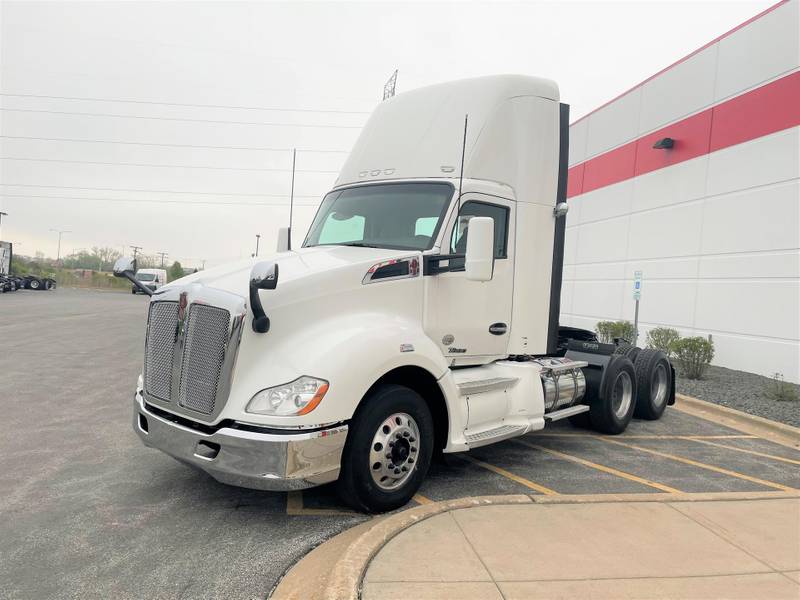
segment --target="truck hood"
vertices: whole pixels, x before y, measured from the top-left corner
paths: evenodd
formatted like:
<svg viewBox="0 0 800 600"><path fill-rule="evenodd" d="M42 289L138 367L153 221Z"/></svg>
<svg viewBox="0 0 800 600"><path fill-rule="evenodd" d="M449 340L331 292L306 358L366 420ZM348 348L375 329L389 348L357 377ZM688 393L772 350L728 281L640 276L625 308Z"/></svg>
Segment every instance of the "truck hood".
<svg viewBox="0 0 800 600"><path fill-rule="evenodd" d="M408 250L384 249L332 245L306 248L243 260L202 271L179 279L160 288L164 290L192 283L200 284L206 287L227 291L247 297L250 274L254 265L263 262L276 262L279 268L278 291L289 283L324 274L327 281L331 282L331 275L336 272L351 274L361 279L372 265L389 259L417 255L420 251Z"/></svg>

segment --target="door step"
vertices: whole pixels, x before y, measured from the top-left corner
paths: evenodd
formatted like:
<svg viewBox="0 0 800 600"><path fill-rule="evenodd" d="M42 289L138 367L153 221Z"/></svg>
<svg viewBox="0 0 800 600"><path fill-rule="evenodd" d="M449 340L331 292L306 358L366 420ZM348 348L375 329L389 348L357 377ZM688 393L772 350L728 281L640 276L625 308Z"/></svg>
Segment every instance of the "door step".
<svg viewBox="0 0 800 600"><path fill-rule="evenodd" d="M472 381L466 381L457 384L460 395L464 396L477 394L497 390L505 389L514 386L520 379L511 377L509 378L495 378Z"/></svg>
<svg viewBox="0 0 800 600"><path fill-rule="evenodd" d="M566 418L589 411L590 407L587 405L578 404L578 405L573 406L545 414L544 417L546 423Z"/></svg>
<svg viewBox="0 0 800 600"><path fill-rule="evenodd" d="M465 438L470 448L473 448L493 443L521 435L528 428L525 426L503 425L495 428L475 433L469 433L465 434Z"/></svg>

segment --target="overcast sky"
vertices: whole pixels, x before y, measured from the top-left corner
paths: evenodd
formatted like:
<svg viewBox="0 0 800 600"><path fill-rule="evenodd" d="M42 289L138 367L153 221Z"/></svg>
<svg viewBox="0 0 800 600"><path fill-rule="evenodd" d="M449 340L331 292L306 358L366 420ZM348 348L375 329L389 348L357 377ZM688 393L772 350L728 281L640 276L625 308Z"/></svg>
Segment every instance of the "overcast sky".
<svg viewBox="0 0 800 600"><path fill-rule="evenodd" d="M486 74L523 73L556 79L574 120L774 3L770 2L563 2L384 3L0 2L0 210L10 214L2 222L0 238L14 242L16 253L33 255L37 250L55 258L57 234L49 229L63 229L62 255L84 247L140 245L147 254L164 251L187 266L212 265L252 253L257 232L263 247L274 248L276 229L287 224L292 146L298 148L295 221L296 243L300 243L322 195L327 191L368 114L381 98L383 85L395 68L399 69L397 93L428 84Z"/></svg>

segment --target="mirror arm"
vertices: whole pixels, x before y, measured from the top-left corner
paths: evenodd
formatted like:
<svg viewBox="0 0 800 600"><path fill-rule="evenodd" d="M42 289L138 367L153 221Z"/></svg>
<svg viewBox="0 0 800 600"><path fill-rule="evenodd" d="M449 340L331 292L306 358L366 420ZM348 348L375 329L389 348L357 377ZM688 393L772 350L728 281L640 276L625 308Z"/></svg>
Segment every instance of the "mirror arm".
<svg viewBox="0 0 800 600"><path fill-rule="evenodd" d="M463 253L459 253L455 254L433 255L423 255L423 275L435 275L441 273L455 271L463 271L465 267L463 263L457 266L448 265L446 266L440 266L439 262L447 260L463 259L467 256Z"/></svg>
<svg viewBox="0 0 800 600"><path fill-rule="evenodd" d="M270 320L265 313L259 294L259 288L251 282L249 289L249 297L252 311L254 316L252 322L252 328L257 333L267 333L270 328Z"/></svg>
<svg viewBox="0 0 800 600"><path fill-rule="evenodd" d="M136 279L132 273L126 271L120 274L127 279L142 292L149 296L153 296L153 291L148 288L142 283Z"/></svg>

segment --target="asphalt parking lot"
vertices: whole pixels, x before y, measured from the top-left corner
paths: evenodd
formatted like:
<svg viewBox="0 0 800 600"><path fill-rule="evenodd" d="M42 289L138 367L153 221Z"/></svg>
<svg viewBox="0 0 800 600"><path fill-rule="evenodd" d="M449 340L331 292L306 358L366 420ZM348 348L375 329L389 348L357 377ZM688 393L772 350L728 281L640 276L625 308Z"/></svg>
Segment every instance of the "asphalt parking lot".
<svg viewBox="0 0 800 600"><path fill-rule="evenodd" d="M334 534L369 518L342 508L330 486L288 494L260 492L229 487L141 445L130 426L131 399L141 363L147 298L121 293L60 289L53 292L22 291L0 297L0 406L0 446L4 459L0 482L0 598L134 598L264 598L284 571L312 548ZM658 422L634 421L622 437L599 436L564 425L435 463L417 498L419 503L466 496L504 494L595 494L790 490L800 488L800 452L672 409Z"/></svg>

